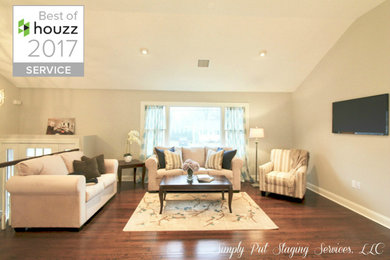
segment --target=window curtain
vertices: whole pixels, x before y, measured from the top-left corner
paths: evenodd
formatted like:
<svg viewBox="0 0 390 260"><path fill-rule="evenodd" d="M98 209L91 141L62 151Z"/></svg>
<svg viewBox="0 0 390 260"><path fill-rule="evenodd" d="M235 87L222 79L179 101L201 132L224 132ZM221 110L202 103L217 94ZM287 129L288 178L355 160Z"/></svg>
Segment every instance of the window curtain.
<svg viewBox="0 0 390 260"><path fill-rule="evenodd" d="M149 105L151 106L145 106L144 132L143 136L142 151L141 159L145 159L153 154L153 148L156 146L161 146L164 144L164 140L166 127L165 110L165 106Z"/></svg>
<svg viewBox="0 0 390 260"><path fill-rule="evenodd" d="M232 147L237 149L237 153L236 156L243 159L244 163L241 175L241 180L248 181L252 182L253 180L249 173L248 166L247 152L248 142L246 137L245 120L245 107L225 107L225 143L227 147Z"/></svg>

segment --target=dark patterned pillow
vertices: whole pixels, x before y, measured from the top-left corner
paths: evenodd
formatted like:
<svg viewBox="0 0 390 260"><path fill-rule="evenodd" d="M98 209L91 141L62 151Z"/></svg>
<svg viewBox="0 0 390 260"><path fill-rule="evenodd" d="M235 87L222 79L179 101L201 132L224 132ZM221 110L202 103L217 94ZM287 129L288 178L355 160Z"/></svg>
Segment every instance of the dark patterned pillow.
<svg viewBox="0 0 390 260"><path fill-rule="evenodd" d="M222 166L223 169L226 169L231 170L232 168L231 162L235 155L236 155L237 151L238 150L224 150ZM217 150L218 151L220 151L224 149L219 147Z"/></svg>
<svg viewBox="0 0 390 260"><path fill-rule="evenodd" d="M106 173L106 171L104 161L104 154L100 154L102 155L99 155L92 158L96 158L99 173L102 174ZM85 156L82 156L81 159L81 161L87 161L85 160L92 159Z"/></svg>
<svg viewBox="0 0 390 260"><path fill-rule="evenodd" d="M166 168L166 163L165 159L164 150L162 149L155 148L155 152L157 156L158 160L158 169L162 168ZM175 151L174 147L172 147L167 150L173 152Z"/></svg>
<svg viewBox="0 0 390 260"><path fill-rule="evenodd" d="M89 178L90 179L94 178L99 177L101 176L98 170L98 166L97 163L96 158L92 158L90 159L86 159L83 161L74 160L73 162L74 172L83 173L88 181Z"/></svg>

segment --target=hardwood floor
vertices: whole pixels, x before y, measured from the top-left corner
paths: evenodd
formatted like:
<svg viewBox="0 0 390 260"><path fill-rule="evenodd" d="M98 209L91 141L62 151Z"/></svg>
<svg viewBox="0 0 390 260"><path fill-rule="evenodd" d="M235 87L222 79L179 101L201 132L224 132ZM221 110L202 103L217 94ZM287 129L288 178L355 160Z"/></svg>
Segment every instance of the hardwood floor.
<svg viewBox="0 0 390 260"><path fill-rule="evenodd" d="M313 258L346 259L390 259L390 230L328 200L308 190L305 198L301 203L281 196L273 195L262 197L259 191L247 183L243 184L242 191L247 192L279 227L279 230L258 231L186 232L123 232L122 230L146 191L140 184L134 187L132 183L122 183L122 193L117 195L84 226L82 230L78 232L66 230L29 230L25 232L15 232L10 227L5 231L0 231L0 259L131 259L229 259L231 253L220 253L219 250L227 250L231 247L238 248L237 252L232 254L231 259L309 259ZM336 247L340 250L350 250L354 253L325 253L319 254L321 246L326 249L330 246ZM366 254L378 252L378 256L359 254L366 243L364 250ZM264 255L260 249L267 245L267 249ZM278 254L279 250L284 244L284 253ZM294 246L297 251L290 257ZM239 251L243 249L241 257Z"/></svg>

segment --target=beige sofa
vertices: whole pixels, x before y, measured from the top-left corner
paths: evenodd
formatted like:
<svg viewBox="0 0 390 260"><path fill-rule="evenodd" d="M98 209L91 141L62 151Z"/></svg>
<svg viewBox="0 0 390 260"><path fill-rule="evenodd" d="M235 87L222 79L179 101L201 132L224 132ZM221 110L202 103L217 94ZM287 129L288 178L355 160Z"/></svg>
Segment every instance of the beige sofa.
<svg viewBox="0 0 390 260"><path fill-rule="evenodd" d="M179 148L175 147L175 151L179 151L182 157L183 162L188 159L191 159L198 162L201 167L199 171L194 173L195 174L225 175L229 179L233 185L233 190L239 191L241 187L241 170L243 165L243 161L235 156L232 160L232 170L224 169L220 170L210 169L205 168L206 157L209 149L216 151L217 148L201 147L186 148L186 147ZM184 175L187 173L181 169L166 170L166 168L158 169L158 160L156 155L154 154L146 160L145 164L148 171L148 191L158 191L160 183L163 177L169 175ZM163 150L170 149L167 147L156 147ZM230 150L230 148L223 148L226 150Z"/></svg>
<svg viewBox="0 0 390 260"><path fill-rule="evenodd" d="M73 160L80 160L83 155L81 151L77 151L43 157L24 161L16 165L17 175L10 178L6 184L6 189L11 195L11 226L14 228L42 227L79 228L92 216L112 197L117 193L117 175L118 161L111 159L105 159L106 173L98 177L98 183L86 184L85 176L81 175L68 175L68 173L73 172Z"/></svg>

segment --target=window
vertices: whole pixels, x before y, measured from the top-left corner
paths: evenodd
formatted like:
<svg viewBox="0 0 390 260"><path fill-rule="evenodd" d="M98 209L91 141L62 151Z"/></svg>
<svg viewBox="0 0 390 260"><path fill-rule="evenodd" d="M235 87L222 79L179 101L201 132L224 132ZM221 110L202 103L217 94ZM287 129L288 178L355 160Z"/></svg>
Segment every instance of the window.
<svg viewBox="0 0 390 260"><path fill-rule="evenodd" d="M238 151L237 156L241 157L245 157L246 152L246 129L248 129L248 122L247 118L249 109L248 104L226 103L206 103L162 102L141 102L141 133L143 137L142 154L146 158L153 153L153 147L158 146L205 146L216 147L220 146L235 147Z"/></svg>
<svg viewBox="0 0 390 260"><path fill-rule="evenodd" d="M169 114L169 137L168 141L170 146L197 146L201 145L214 146L219 146L222 144L221 139L221 107L170 107Z"/></svg>
<svg viewBox="0 0 390 260"><path fill-rule="evenodd" d="M51 148L27 148L26 151L26 157L32 157L45 155L53 153Z"/></svg>

